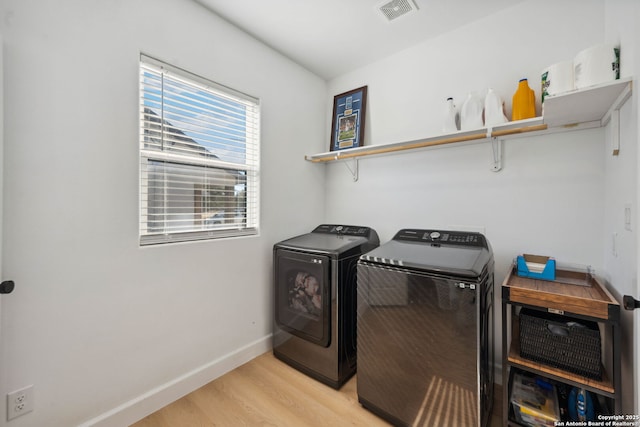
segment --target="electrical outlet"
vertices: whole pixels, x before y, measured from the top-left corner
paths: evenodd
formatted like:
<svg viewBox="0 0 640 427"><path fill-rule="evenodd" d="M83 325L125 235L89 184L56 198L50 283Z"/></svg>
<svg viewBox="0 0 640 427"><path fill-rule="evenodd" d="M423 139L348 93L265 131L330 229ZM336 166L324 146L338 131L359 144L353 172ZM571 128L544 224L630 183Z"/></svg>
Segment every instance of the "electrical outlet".
<svg viewBox="0 0 640 427"><path fill-rule="evenodd" d="M33 384L26 387L7 394L7 421L11 420L17 417L33 411Z"/></svg>

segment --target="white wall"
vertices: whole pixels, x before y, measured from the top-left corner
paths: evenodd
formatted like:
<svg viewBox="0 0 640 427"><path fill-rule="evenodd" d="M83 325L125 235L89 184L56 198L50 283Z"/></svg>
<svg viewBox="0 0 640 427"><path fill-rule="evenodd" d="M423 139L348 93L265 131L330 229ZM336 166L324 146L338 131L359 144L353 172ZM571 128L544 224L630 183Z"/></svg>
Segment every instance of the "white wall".
<svg viewBox="0 0 640 427"><path fill-rule="evenodd" d="M598 129L541 137L527 137L505 141L504 147L504 169L497 173L491 172L491 144L484 143L434 149L360 160L360 180L354 184L346 178L346 168L340 164L328 165L326 214L329 221L346 217L350 221L358 219L380 230L384 241L401 227L475 226L484 228L496 254L499 284L512 257L523 251L554 255L561 261L592 264L596 268L602 266L602 243L604 182L603 129ZM369 87L366 145L415 139L440 133L444 100L451 95L460 104L470 90L484 94L490 86L505 99L509 117L512 95L520 78L526 77L539 97L539 73L546 65L572 58L580 50L604 39L603 4L601 0L553 2L536 0L523 3L329 82L330 95L365 84ZM545 33L540 34L540 22L533 18L544 10L554 10L543 15ZM582 5L581 20L571 19L578 4Z"/></svg>
<svg viewBox="0 0 640 427"><path fill-rule="evenodd" d="M486 143L426 150L360 161L360 181L354 184L345 178L345 165L329 164L327 171L327 216L329 221L344 217L360 219L383 231L383 238L390 238L399 227L461 225L485 227L503 271L519 249L553 254L577 262L601 263L600 238L595 241L582 232L594 226L597 233L602 229L603 213L600 204L603 194L602 129L553 136L548 138L525 138L507 141L504 146L504 171L491 173L491 145ZM333 95L360 85L369 85L369 99L365 145L417 139L440 133L445 98L452 95L459 106L470 90L484 94L489 86L503 97L510 117L511 97L520 78L528 78L531 86L539 96L540 71L547 65L573 57L579 50L604 40L603 1L591 0L583 8L580 20L571 19L580 1L529 1L340 77L329 82L329 105ZM539 21L531 17L551 8L555 13L544 13L545 32L541 35ZM578 208L583 211L577 221L562 218ZM585 246L568 243L569 237L574 237ZM576 247L581 247L580 253L573 255ZM505 241L497 240L503 232Z"/></svg>
<svg viewBox="0 0 640 427"><path fill-rule="evenodd" d="M623 71L626 46L633 46L635 70L640 69L632 30L631 0L532 0L338 78L327 84L187 0L139 0L106 2L98 0L2 0L0 30L4 40L4 277L16 280L16 292L2 299L2 325L0 396L29 384L35 384L36 411L10 422L12 426L71 426L90 419L105 425L123 425L181 391L186 391L268 347L271 330L271 247L277 240L301 233L322 222L365 224L376 228L384 242L402 227L472 226L484 228L496 254L496 285L500 285L511 259L521 251L554 255L561 261L591 264L617 285L619 270L629 285L634 278L633 261L609 258L606 235L619 226L619 204L638 201L626 172L617 176L617 163L635 169L628 157L634 140L637 94L622 113L625 122L621 158L611 159L606 153L606 129L510 140L504 146L504 171L492 173L490 144L472 144L360 160L360 180L354 184L344 164L317 165L302 161L304 154L327 151L333 95L366 84L370 87L366 144L417 139L439 133L443 100L452 95L460 103L468 91L494 88L509 103L519 79L527 76L535 89L542 67L571 57L585 47L619 36L623 42ZM262 228L260 237L139 249L137 241L138 171L137 134L137 65L141 51L262 99ZM602 206L618 188L625 188L610 210ZM0 405L0 425L6 425L4 405ZM638 252L626 239L623 247ZM627 24L616 31L619 18Z"/></svg>
<svg viewBox="0 0 640 427"><path fill-rule="evenodd" d="M499 288L513 258L522 252L555 256L559 263L588 264L611 280L613 286L620 286L617 279L621 275L628 281L635 278L635 245L630 243L625 248L620 273L611 277L612 259L604 256L609 240L602 237L612 228L619 226L620 206L627 202L636 203L635 111L628 102L621 114L628 125L623 126L623 154L611 160L607 139L609 128L578 131L541 137L525 137L504 142L504 169L497 173L491 172L491 144L483 143L426 150L360 160L359 182L353 183L344 164L327 165L327 221L358 222L372 226L380 232L382 241L389 240L398 229L406 227L469 227L484 230L494 249L496 262L496 338L501 336ZM512 96L520 78L526 77L538 96L541 69L550 64L571 59L582 49L605 41L605 4L604 0L572 1L531 0L333 80L329 82L329 106L334 95L359 86L369 85L366 145L418 139L440 133L445 98L452 96L460 105L470 90L484 94L490 86L505 99L509 117ZM610 0L617 16L638 8L625 0ZM633 58L637 48L625 32L622 56ZM620 24L629 31L635 26L633 15L621 22L613 20L608 24L615 29ZM604 208L612 197L617 198L614 210ZM501 355L501 344L498 340L495 351ZM328 107L328 124L332 113ZM625 164L622 170L615 163Z"/></svg>
<svg viewBox="0 0 640 427"><path fill-rule="evenodd" d="M608 0L605 15L607 42L618 43L624 47L621 60L621 76L634 76L634 91L630 100L625 104L620 113L620 156L606 155L605 212L604 248L605 270L608 280L616 286L614 292L619 299L626 294L639 298L640 290L638 286L638 235L637 231L640 217L638 213L638 175L637 171L639 162L638 144L639 140L640 112L638 108L637 73L640 68L640 33L636 24L640 19L640 3L630 0ZM635 326L633 312L622 310L623 356L623 378L633 378L635 381L625 381L622 393L623 407L626 413L638 413L639 407L638 381L640 377L638 370L639 358L637 336L639 327L637 310L635 316ZM631 229L624 228L625 206L631 206L632 218Z"/></svg>
<svg viewBox="0 0 640 427"><path fill-rule="evenodd" d="M323 220L323 169L302 161L305 153L325 150L324 126L326 83L190 1L170 0L103 1L99 0L3 0L0 6L0 32L4 37L5 143L4 277L17 281L14 293L2 299L2 395L32 383L35 388L35 411L12 421L11 426L70 426L95 417L126 403L146 402L167 388L187 391L270 347L272 310L271 257L272 245L283 238L308 231ZM262 225L260 237L139 248L138 239L138 57L140 51L259 98L262 106ZM112 425L125 425L133 419L111 418ZM5 403L0 404L0 425L5 425ZM150 410L167 395L147 405Z"/></svg>

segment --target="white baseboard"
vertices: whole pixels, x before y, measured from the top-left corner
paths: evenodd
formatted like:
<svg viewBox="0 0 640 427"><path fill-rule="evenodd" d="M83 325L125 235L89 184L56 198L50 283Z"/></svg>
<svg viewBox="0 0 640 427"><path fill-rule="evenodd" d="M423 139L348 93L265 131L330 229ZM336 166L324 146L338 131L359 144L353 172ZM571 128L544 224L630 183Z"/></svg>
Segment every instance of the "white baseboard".
<svg viewBox="0 0 640 427"><path fill-rule="evenodd" d="M168 382L98 416L79 425L79 427L121 427L125 425L130 425L171 403L258 356L272 349L272 336L268 335L245 346L229 354L212 361L182 376Z"/></svg>
<svg viewBox="0 0 640 427"><path fill-rule="evenodd" d="M120 427L130 425L138 421L232 370L248 362L254 358L272 349L272 335L268 335L245 346L229 354L212 361L129 401L81 424L77 427ZM502 366L498 363L495 367L494 383L502 385Z"/></svg>

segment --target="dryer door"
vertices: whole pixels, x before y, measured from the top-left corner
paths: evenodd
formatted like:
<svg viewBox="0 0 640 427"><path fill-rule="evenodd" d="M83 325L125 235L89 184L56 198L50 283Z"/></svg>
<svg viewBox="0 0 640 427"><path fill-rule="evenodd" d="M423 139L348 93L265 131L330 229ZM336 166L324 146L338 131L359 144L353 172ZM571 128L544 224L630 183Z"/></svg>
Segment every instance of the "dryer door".
<svg viewBox="0 0 640 427"><path fill-rule="evenodd" d="M297 252L278 248L275 252L275 319L279 327L290 333L313 343L326 347L330 345L330 260L328 256Z"/></svg>

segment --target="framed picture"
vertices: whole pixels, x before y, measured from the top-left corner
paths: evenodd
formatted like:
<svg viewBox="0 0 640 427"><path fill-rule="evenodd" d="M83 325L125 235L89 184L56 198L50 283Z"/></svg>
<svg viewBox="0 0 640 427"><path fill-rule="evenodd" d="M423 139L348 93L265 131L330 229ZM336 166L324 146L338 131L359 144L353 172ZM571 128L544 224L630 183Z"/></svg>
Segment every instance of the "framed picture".
<svg viewBox="0 0 640 427"><path fill-rule="evenodd" d="M367 92L367 85L338 95L337 94L334 98L332 127L330 151L334 151L363 146Z"/></svg>

